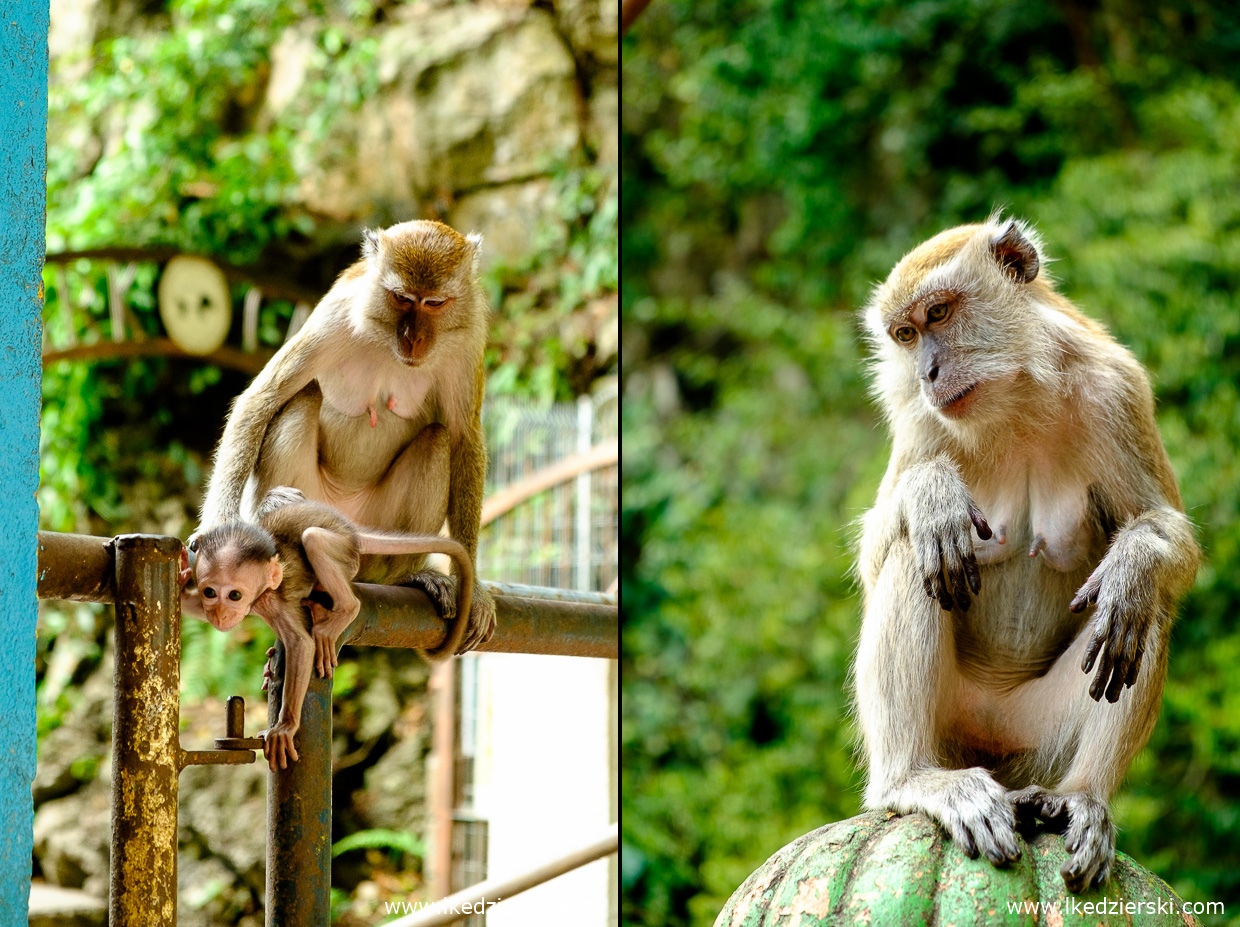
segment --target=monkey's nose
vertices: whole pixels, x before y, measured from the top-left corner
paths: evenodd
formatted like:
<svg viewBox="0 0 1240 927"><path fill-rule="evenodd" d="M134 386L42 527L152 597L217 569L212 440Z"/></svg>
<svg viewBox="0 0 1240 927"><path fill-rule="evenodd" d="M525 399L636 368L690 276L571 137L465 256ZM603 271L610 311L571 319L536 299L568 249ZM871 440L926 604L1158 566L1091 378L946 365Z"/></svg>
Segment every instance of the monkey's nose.
<svg viewBox="0 0 1240 927"><path fill-rule="evenodd" d="M926 379L931 383L935 382L939 374L939 368L936 364L927 372Z"/></svg>

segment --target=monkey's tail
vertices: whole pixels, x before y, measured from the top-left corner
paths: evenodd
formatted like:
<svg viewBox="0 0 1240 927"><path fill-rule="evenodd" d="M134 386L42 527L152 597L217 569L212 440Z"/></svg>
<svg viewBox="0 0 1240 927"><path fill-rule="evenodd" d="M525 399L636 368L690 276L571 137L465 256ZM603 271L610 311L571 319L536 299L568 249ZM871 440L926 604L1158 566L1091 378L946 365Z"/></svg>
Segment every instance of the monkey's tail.
<svg viewBox="0 0 1240 927"><path fill-rule="evenodd" d="M452 538L438 535L365 532L358 532L359 554L417 554L438 553L447 555L455 561L457 569L457 603L456 616L442 644L422 654L429 659L444 659L455 654L469 627L474 579L473 562L464 546Z"/></svg>

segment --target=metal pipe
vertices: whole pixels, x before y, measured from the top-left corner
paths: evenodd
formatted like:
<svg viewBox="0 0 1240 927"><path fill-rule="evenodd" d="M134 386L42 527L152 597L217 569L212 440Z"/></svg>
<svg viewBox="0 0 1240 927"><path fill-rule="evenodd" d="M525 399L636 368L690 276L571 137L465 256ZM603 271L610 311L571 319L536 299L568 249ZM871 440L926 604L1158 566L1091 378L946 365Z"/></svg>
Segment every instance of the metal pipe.
<svg viewBox="0 0 1240 927"><path fill-rule="evenodd" d="M618 618L615 595L512 584L486 582L486 586L496 598L499 627L493 639L479 649L485 651L542 653L616 658L618 649ZM40 598L103 603L115 602L113 539L51 532L38 532L38 594ZM363 605L360 617L346 633L346 640L357 645L428 648L443 640L444 626L430 600L418 589L355 584Z"/></svg>
<svg viewBox="0 0 1240 927"><path fill-rule="evenodd" d="M613 658L618 656L618 608L570 601L559 601L511 596L496 596L497 628L491 640L479 647L478 651L548 654ZM343 642L355 645L428 649L443 641L446 627L425 593L416 589L355 583L355 589L362 604L359 616L341 638Z"/></svg>
<svg viewBox="0 0 1240 927"><path fill-rule="evenodd" d="M39 598L101 603L113 603L116 599L113 539L72 534L40 531L38 537L37 593Z"/></svg>
<svg viewBox="0 0 1240 927"><path fill-rule="evenodd" d="M176 920L177 826L178 775L180 770L179 717L180 606L178 575L181 542L175 538L144 535L125 535L114 538L116 607L113 744L111 812L112 819L109 923L129 927L174 927Z"/></svg>
<svg viewBox="0 0 1240 927"><path fill-rule="evenodd" d="M614 607L618 604L616 594L606 592L567 589L512 583L486 581L481 584L495 596L511 596L553 601L577 602Z"/></svg>
<svg viewBox="0 0 1240 927"><path fill-rule="evenodd" d="M312 674L303 705L301 721L296 740L299 758L286 769L268 772L266 910L266 927L328 927L330 919L331 846L332 805L331 786L331 755L332 733L331 700L332 680ZM285 656L283 646L277 642L268 689L269 726L274 726L279 718L284 674Z"/></svg>
<svg viewBox="0 0 1240 927"><path fill-rule="evenodd" d="M618 850L618 825L613 823L604 837L574 850L567 854L513 877L483 881L437 902L429 903L423 911L388 922L385 927L442 927L453 924L470 914L482 914L492 905L612 853Z"/></svg>

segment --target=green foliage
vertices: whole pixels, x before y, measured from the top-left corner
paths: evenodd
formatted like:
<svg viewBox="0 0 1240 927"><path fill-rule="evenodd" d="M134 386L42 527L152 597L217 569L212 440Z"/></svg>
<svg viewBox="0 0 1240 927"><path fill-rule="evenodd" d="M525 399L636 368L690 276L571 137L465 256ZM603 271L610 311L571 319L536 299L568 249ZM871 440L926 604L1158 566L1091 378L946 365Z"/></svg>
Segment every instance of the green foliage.
<svg viewBox="0 0 1240 927"><path fill-rule="evenodd" d="M333 858L354 850L363 849L388 849L420 858L425 855L425 846L422 840L412 833L385 829L368 829L355 832L333 843L332 850Z"/></svg>
<svg viewBox="0 0 1240 927"><path fill-rule="evenodd" d="M981 219L997 204L1036 221L1063 291L1135 351L1155 380L1161 430L1207 558L1175 632L1162 718L1115 802L1120 848L1160 874L1187 900L1240 904L1233 835L1239 812L1240 701L1229 683L1240 648L1231 617L1240 607L1240 314L1234 298L1240 283L1240 71L1230 50L1240 43L1240 20L1224 4L1172 4L1153 19L1112 3L1099 10L966 0L654 3L626 41L623 152L624 327L623 668L624 922L633 925L709 925L731 891L776 848L817 825L857 813L860 780L847 704L847 677L860 611L851 568L853 524L872 501L887 459L886 432L865 395L863 360L851 312L903 252L944 226Z"/></svg>
<svg viewBox="0 0 1240 927"><path fill-rule="evenodd" d="M182 621L181 696L189 701L200 701L209 695L223 699L241 692L249 697L259 696L267 649L275 644L275 635L265 623L255 617L251 617L229 633L221 633L204 621L186 619Z"/></svg>
<svg viewBox="0 0 1240 927"><path fill-rule="evenodd" d="M488 390L495 395L521 394L547 402L568 400L582 392L611 365L611 358L594 358L598 343L597 309L606 309L618 286L618 197L615 184L594 166L564 167L555 172L550 193L558 207L557 221L545 221L535 228L532 245L524 259L511 266L500 262L483 279L496 310L487 361L489 369Z"/></svg>

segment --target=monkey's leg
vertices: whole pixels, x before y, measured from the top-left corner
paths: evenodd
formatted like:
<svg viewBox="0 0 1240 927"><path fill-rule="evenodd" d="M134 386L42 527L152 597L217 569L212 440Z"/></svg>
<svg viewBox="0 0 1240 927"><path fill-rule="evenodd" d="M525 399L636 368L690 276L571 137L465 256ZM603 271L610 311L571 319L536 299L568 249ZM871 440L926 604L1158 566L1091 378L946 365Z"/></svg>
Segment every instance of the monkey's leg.
<svg viewBox="0 0 1240 927"><path fill-rule="evenodd" d="M942 769L940 731L949 720L959 681L951 615L924 592L922 575L906 538L894 543L876 583L867 584L867 602L856 666L858 718L864 738L869 776L864 801L866 808L894 810L901 813L924 812L940 824L970 858L982 854L998 866L1019 858L1014 811L1003 789L984 768Z"/></svg>
<svg viewBox="0 0 1240 927"><path fill-rule="evenodd" d="M351 579L357 572L356 546L348 537L321 527L311 527L302 532L302 542L306 555L314 570L317 581L332 596L333 608L327 611L318 601L306 600L312 614L311 634L315 644L315 668L321 677L331 677L338 662L336 643L341 633L353 622L360 610L360 601L353 590Z"/></svg>
<svg viewBox="0 0 1240 927"><path fill-rule="evenodd" d="M448 431L438 424L424 428L393 463L385 477L372 493L359 520L364 524L417 533L438 534L449 515L449 493L457 478L450 472L451 460ZM364 556L359 579L366 575L368 581L394 582L423 590L434 603L439 614L447 623L456 620L457 578L423 566L427 555L416 554L391 557ZM382 579L369 579L376 570L381 570ZM479 594L476 584L472 595ZM467 547L471 557L475 552Z"/></svg>
<svg viewBox="0 0 1240 927"><path fill-rule="evenodd" d="M487 460L485 443L480 417L476 417L452 451L450 466L451 484L448 501L448 525L453 538L464 546L476 570L477 543L480 530L482 500ZM495 604L489 592L475 580L472 592L472 603L469 616L458 616L458 622L467 621L459 640L454 646L449 641L440 647L451 646L458 654L473 649L490 639L496 625ZM480 375L478 383L477 408L481 409L483 384Z"/></svg>
<svg viewBox="0 0 1240 927"><path fill-rule="evenodd" d="M1048 758L1047 769L1067 769L1052 790L1036 785L1009 794L1023 818L1039 817L1056 829L1066 829L1065 845L1071 856L1061 869L1068 890L1078 893L1107 880L1115 856L1115 828L1109 812L1108 800L1135 756L1148 739L1157 719L1167 662L1168 619L1165 613L1157 615L1145 636L1144 657L1133 685L1114 703L1091 698L1091 679L1081 668L1082 659L1094 631L1088 622L1047 674L1013 692L1012 703L1021 707L1014 716L1031 742L1039 744L1039 753Z"/></svg>
<svg viewBox="0 0 1240 927"><path fill-rule="evenodd" d="M440 425L429 425L416 435L392 463L383 477L368 494L355 519L359 525L382 530L438 535L446 520L449 479L449 438L446 428ZM361 582L406 584L407 577L424 565L426 554L408 555L364 555L357 580Z"/></svg>
<svg viewBox="0 0 1240 927"><path fill-rule="evenodd" d="M270 489L279 486L290 486L300 490L311 499L325 499L319 465L319 418L322 402L322 393L315 381L304 388L278 412L267 429L256 468L252 499L247 495L246 511L251 514Z"/></svg>

